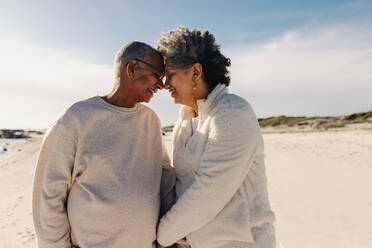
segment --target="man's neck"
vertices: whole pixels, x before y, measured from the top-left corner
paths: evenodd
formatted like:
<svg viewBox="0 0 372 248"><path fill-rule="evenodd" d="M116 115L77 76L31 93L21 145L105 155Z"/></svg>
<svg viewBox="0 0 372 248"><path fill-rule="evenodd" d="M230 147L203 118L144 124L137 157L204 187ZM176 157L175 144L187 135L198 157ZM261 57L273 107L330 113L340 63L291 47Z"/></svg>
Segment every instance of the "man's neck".
<svg viewBox="0 0 372 248"><path fill-rule="evenodd" d="M124 93L120 93L124 91L120 90L120 86L116 86L118 87L114 87L114 88L111 92L104 96L102 98L106 101L111 104L119 107L132 108L135 106L136 102L131 99L130 95L125 93L126 92L125 90Z"/></svg>

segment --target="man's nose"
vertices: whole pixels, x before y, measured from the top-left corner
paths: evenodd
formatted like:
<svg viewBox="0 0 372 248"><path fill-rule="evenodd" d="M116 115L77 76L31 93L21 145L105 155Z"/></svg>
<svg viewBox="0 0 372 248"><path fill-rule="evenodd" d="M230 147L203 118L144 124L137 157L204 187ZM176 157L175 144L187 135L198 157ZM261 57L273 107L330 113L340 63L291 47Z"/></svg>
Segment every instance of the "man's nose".
<svg viewBox="0 0 372 248"><path fill-rule="evenodd" d="M170 81L166 79L168 78L165 78L164 87L165 89L169 89L171 86L169 82Z"/></svg>
<svg viewBox="0 0 372 248"><path fill-rule="evenodd" d="M164 85L161 79L159 79L158 81L157 79L156 86L158 89L163 89L164 87Z"/></svg>

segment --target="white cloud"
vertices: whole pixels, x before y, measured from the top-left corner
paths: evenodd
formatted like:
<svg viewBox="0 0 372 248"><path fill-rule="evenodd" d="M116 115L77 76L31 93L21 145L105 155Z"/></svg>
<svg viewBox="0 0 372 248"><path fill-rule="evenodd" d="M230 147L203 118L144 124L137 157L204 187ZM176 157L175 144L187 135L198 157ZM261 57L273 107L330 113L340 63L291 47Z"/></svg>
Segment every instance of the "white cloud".
<svg viewBox="0 0 372 248"><path fill-rule="evenodd" d="M232 80L231 90L240 94L251 102L259 116L266 116L283 114L292 115L331 115L344 114L359 111L364 111L372 109L372 53L372 30L356 24L342 24L322 27L321 28L309 27L288 32L281 37L262 44L226 49L226 53L232 60L231 76Z"/></svg>
<svg viewBox="0 0 372 248"><path fill-rule="evenodd" d="M82 58L77 57L76 53L42 48L34 45L21 35L16 35L2 32L0 36L0 107L0 128L47 128L69 106L76 101L98 95L103 95L109 92L113 85L112 66L93 63ZM155 95L149 106L155 110L164 125L173 124L177 118L179 105L174 105L168 92L164 91Z"/></svg>
<svg viewBox="0 0 372 248"><path fill-rule="evenodd" d="M95 95L105 93L112 88L112 70L110 66L91 63L82 58L78 58L67 52L41 48L29 43L23 36L11 34L13 35L3 33L0 37L0 66L1 70L0 79L0 104L1 108L0 127L46 127L50 125L66 107L75 101Z"/></svg>
<svg viewBox="0 0 372 248"><path fill-rule="evenodd" d="M306 27L288 32L282 36L260 44L223 49L223 53L232 59L230 91L247 99L253 106L259 117L284 114L289 115L336 115L368 110L372 109L372 30L356 23L317 27ZM0 33L0 127L48 127L66 107L76 101L96 95L103 95L112 89L112 66L92 63L72 53L42 48L32 44L23 37ZM171 124L177 119L178 105L174 105L167 92L161 92L155 96L150 105L158 114L164 125Z"/></svg>

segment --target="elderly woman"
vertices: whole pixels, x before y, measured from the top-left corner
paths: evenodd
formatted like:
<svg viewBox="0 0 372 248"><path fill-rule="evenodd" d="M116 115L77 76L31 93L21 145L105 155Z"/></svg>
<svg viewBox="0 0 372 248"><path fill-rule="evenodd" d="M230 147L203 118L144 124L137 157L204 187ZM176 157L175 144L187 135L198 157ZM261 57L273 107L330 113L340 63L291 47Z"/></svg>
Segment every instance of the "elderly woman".
<svg viewBox="0 0 372 248"><path fill-rule="evenodd" d="M227 68L230 64L230 60L220 53L220 49L211 33L179 27L176 31L166 32L158 42L158 49L166 59L166 88L170 91L175 103L183 104L173 132L173 162L177 178L176 191L177 201L161 219L158 228L157 240L161 248L183 241L193 248L247 248L253 247L268 248L275 247L274 218L268 199L264 161L264 147L263 140L255 114L248 102L237 95L227 93L230 82Z"/></svg>

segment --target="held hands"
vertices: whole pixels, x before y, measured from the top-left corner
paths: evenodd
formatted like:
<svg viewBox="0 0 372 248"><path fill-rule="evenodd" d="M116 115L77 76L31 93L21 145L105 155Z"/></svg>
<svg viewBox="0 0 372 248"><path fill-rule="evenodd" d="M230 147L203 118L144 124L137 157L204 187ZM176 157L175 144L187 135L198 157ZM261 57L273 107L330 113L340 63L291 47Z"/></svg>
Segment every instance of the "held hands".
<svg viewBox="0 0 372 248"><path fill-rule="evenodd" d="M157 248L176 248L178 247L174 244L168 247L165 247L159 244L157 244Z"/></svg>

